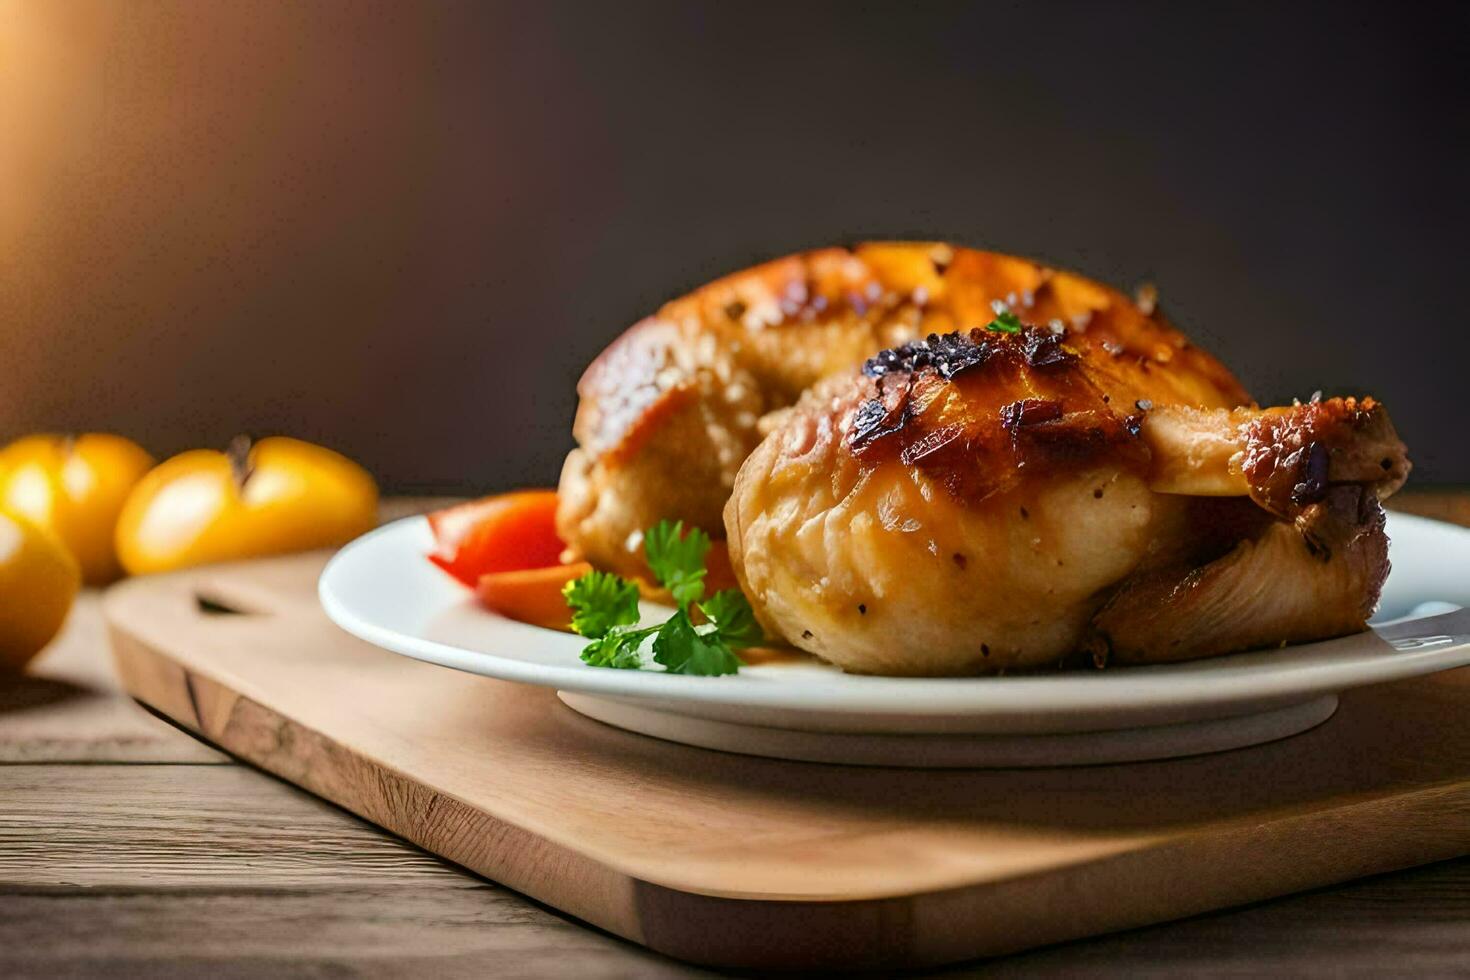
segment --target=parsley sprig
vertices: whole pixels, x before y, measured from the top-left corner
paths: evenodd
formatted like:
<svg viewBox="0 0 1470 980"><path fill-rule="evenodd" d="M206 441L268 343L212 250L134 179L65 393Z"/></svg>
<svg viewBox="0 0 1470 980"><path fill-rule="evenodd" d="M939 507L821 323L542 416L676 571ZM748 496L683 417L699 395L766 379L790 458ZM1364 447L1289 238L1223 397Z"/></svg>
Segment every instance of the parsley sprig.
<svg viewBox="0 0 1470 980"><path fill-rule="evenodd" d="M638 599L639 594L636 584L609 573L593 570L571 582L564 589L564 595L573 612L572 627L575 632L588 637L603 637L615 627L637 624L639 617Z"/></svg>
<svg viewBox="0 0 1470 980"><path fill-rule="evenodd" d="M997 310L995 318L986 325L986 330L992 332L999 332L1017 334L1022 333L1023 325L1020 319L1012 312L1006 309Z"/></svg>
<svg viewBox="0 0 1470 980"><path fill-rule="evenodd" d="M682 521L671 523L665 520L660 522L645 533L644 546L646 560L657 581L667 589L681 608L699 600L703 594L706 573L705 558L712 544L708 535L700 528L691 528L685 535Z"/></svg>
<svg viewBox="0 0 1470 980"><path fill-rule="evenodd" d="M682 522L662 521L644 534L645 560L659 583L670 592L679 609L661 625L639 627L638 585L616 575L594 570L569 583L562 592L573 612L572 629L590 640L580 658L590 666L638 670L644 666L642 647L651 636L653 659L670 673L711 676L736 673L743 663L734 651L761 641L763 634L745 597L738 589L723 590L704 600L707 554L711 545L708 535L697 527L685 530ZM691 611L697 608L707 622L695 624Z"/></svg>

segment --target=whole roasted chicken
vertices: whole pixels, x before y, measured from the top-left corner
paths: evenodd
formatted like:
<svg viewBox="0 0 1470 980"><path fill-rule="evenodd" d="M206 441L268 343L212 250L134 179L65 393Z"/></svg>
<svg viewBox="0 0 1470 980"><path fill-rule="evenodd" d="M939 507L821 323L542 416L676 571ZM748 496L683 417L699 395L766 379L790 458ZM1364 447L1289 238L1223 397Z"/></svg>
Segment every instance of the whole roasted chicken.
<svg viewBox="0 0 1470 980"><path fill-rule="evenodd" d="M669 516L727 533L731 565L768 632L853 672L912 675L974 674L1058 664L1164 662L1340 635L1364 628L1388 569L1381 500L1404 482L1409 463L1384 409L1371 399L1329 399L1260 410L1221 363L1192 345L1145 301L1021 259L934 244L877 244L796 256L713 283L634 327L597 360L582 381L576 449L564 468L559 528L574 549L602 566L637 574L639 530Z"/></svg>

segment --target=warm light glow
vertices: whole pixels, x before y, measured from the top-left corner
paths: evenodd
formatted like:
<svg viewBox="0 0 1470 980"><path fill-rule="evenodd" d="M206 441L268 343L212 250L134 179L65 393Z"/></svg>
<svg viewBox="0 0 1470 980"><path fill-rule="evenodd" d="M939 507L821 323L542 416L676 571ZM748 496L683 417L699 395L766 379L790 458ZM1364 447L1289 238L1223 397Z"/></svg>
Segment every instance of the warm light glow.
<svg viewBox="0 0 1470 980"><path fill-rule="evenodd" d="M38 524L47 525L50 520L55 494L50 478L42 466L34 463L21 466L11 474L7 502L10 507Z"/></svg>
<svg viewBox="0 0 1470 980"><path fill-rule="evenodd" d="M257 470L245 485L242 497L244 504L249 507L257 507L268 501L277 500L290 496L299 496L306 492L306 479L297 469L282 466Z"/></svg>
<svg viewBox="0 0 1470 980"><path fill-rule="evenodd" d="M61 482L70 498L74 500L85 499L94 489L98 482L97 473L85 458L75 452L68 452L60 473Z"/></svg>
<svg viewBox="0 0 1470 980"><path fill-rule="evenodd" d="M220 482L216 473L201 471L173 482L164 487L138 530L138 538L155 543L156 550L164 551L184 546L196 536L199 529L213 520L225 503Z"/></svg>

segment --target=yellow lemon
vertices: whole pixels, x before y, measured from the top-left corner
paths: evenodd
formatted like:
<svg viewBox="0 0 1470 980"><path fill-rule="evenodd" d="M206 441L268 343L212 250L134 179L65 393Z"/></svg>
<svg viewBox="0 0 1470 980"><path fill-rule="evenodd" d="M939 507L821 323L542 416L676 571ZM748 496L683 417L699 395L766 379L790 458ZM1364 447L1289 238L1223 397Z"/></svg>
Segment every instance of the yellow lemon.
<svg viewBox="0 0 1470 980"><path fill-rule="evenodd" d="M194 449L167 460L147 474L130 495L117 525L116 548L123 567L131 574L155 573L207 563L338 546L376 526L378 494L373 478L358 464L331 450L292 438L270 437L255 443L238 439L227 452Z"/></svg>
<svg viewBox="0 0 1470 980"><path fill-rule="evenodd" d="M88 584L104 584L118 577L121 571L114 550L114 533L118 516L132 488L154 464L153 458L137 444L119 435L96 433L77 436L37 435L22 438L0 450L0 507L23 517L54 534L75 557Z"/></svg>
<svg viewBox="0 0 1470 980"><path fill-rule="evenodd" d="M19 670L54 637L61 627L80 587L80 572L76 561L54 535L21 517L0 511L0 670Z"/></svg>

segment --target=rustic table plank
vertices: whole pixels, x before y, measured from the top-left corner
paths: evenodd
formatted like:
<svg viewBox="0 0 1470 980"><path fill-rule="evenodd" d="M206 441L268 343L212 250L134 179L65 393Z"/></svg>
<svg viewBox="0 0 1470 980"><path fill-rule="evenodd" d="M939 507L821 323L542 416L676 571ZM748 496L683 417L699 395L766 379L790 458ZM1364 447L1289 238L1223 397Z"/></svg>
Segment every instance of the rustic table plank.
<svg viewBox="0 0 1470 980"><path fill-rule="evenodd" d="M86 888L137 888L241 886L263 888L355 882L385 886L407 879L452 887L466 878L447 864L295 788L243 766L100 766L26 765L0 768L0 881L7 886L72 886Z"/></svg>
<svg viewBox="0 0 1470 980"><path fill-rule="evenodd" d="M123 693L112 669L98 592L89 589L80 596L61 635L47 648L21 677L0 675L0 763L62 762L109 763L227 763L228 757L144 710Z"/></svg>
<svg viewBox="0 0 1470 980"><path fill-rule="evenodd" d="M1003 960L937 974L946 977L992 976L1017 977L1095 974L1133 977L1354 976L1454 976L1470 972L1470 859L1460 859L1186 920L1038 950Z"/></svg>
<svg viewBox="0 0 1470 980"><path fill-rule="evenodd" d="M277 892L245 889L141 892L0 893L0 970L7 978L75 976L168 978L291 977L579 978L586 980L711 976L551 914L506 891L484 884L474 889L454 891L440 887L412 886Z"/></svg>
<svg viewBox="0 0 1470 980"><path fill-rule="evenodd" d="M0 767L0 972L7 976L47 975L380 976L661 977L705 975L562 917L518 895L460 870L282 782L237 766L33 766ZM1470 863L1468 858L1250 907L945 971L944 977L1053 975L1083 970L1114 975L1246 975L1276 971L1351 973L1450 973L1470 962Z"/></svg>
<svg viewBox="0 0 1470 980"><path fill-rule="evenodd" d="M550 976L572 973L589 977L686 976L690 971L645 950L574 923L488 881L474 877L282 782L237 765L26 766L0 767L0 975L112 974L117 975L248 975L395 974Z"/></svg>

